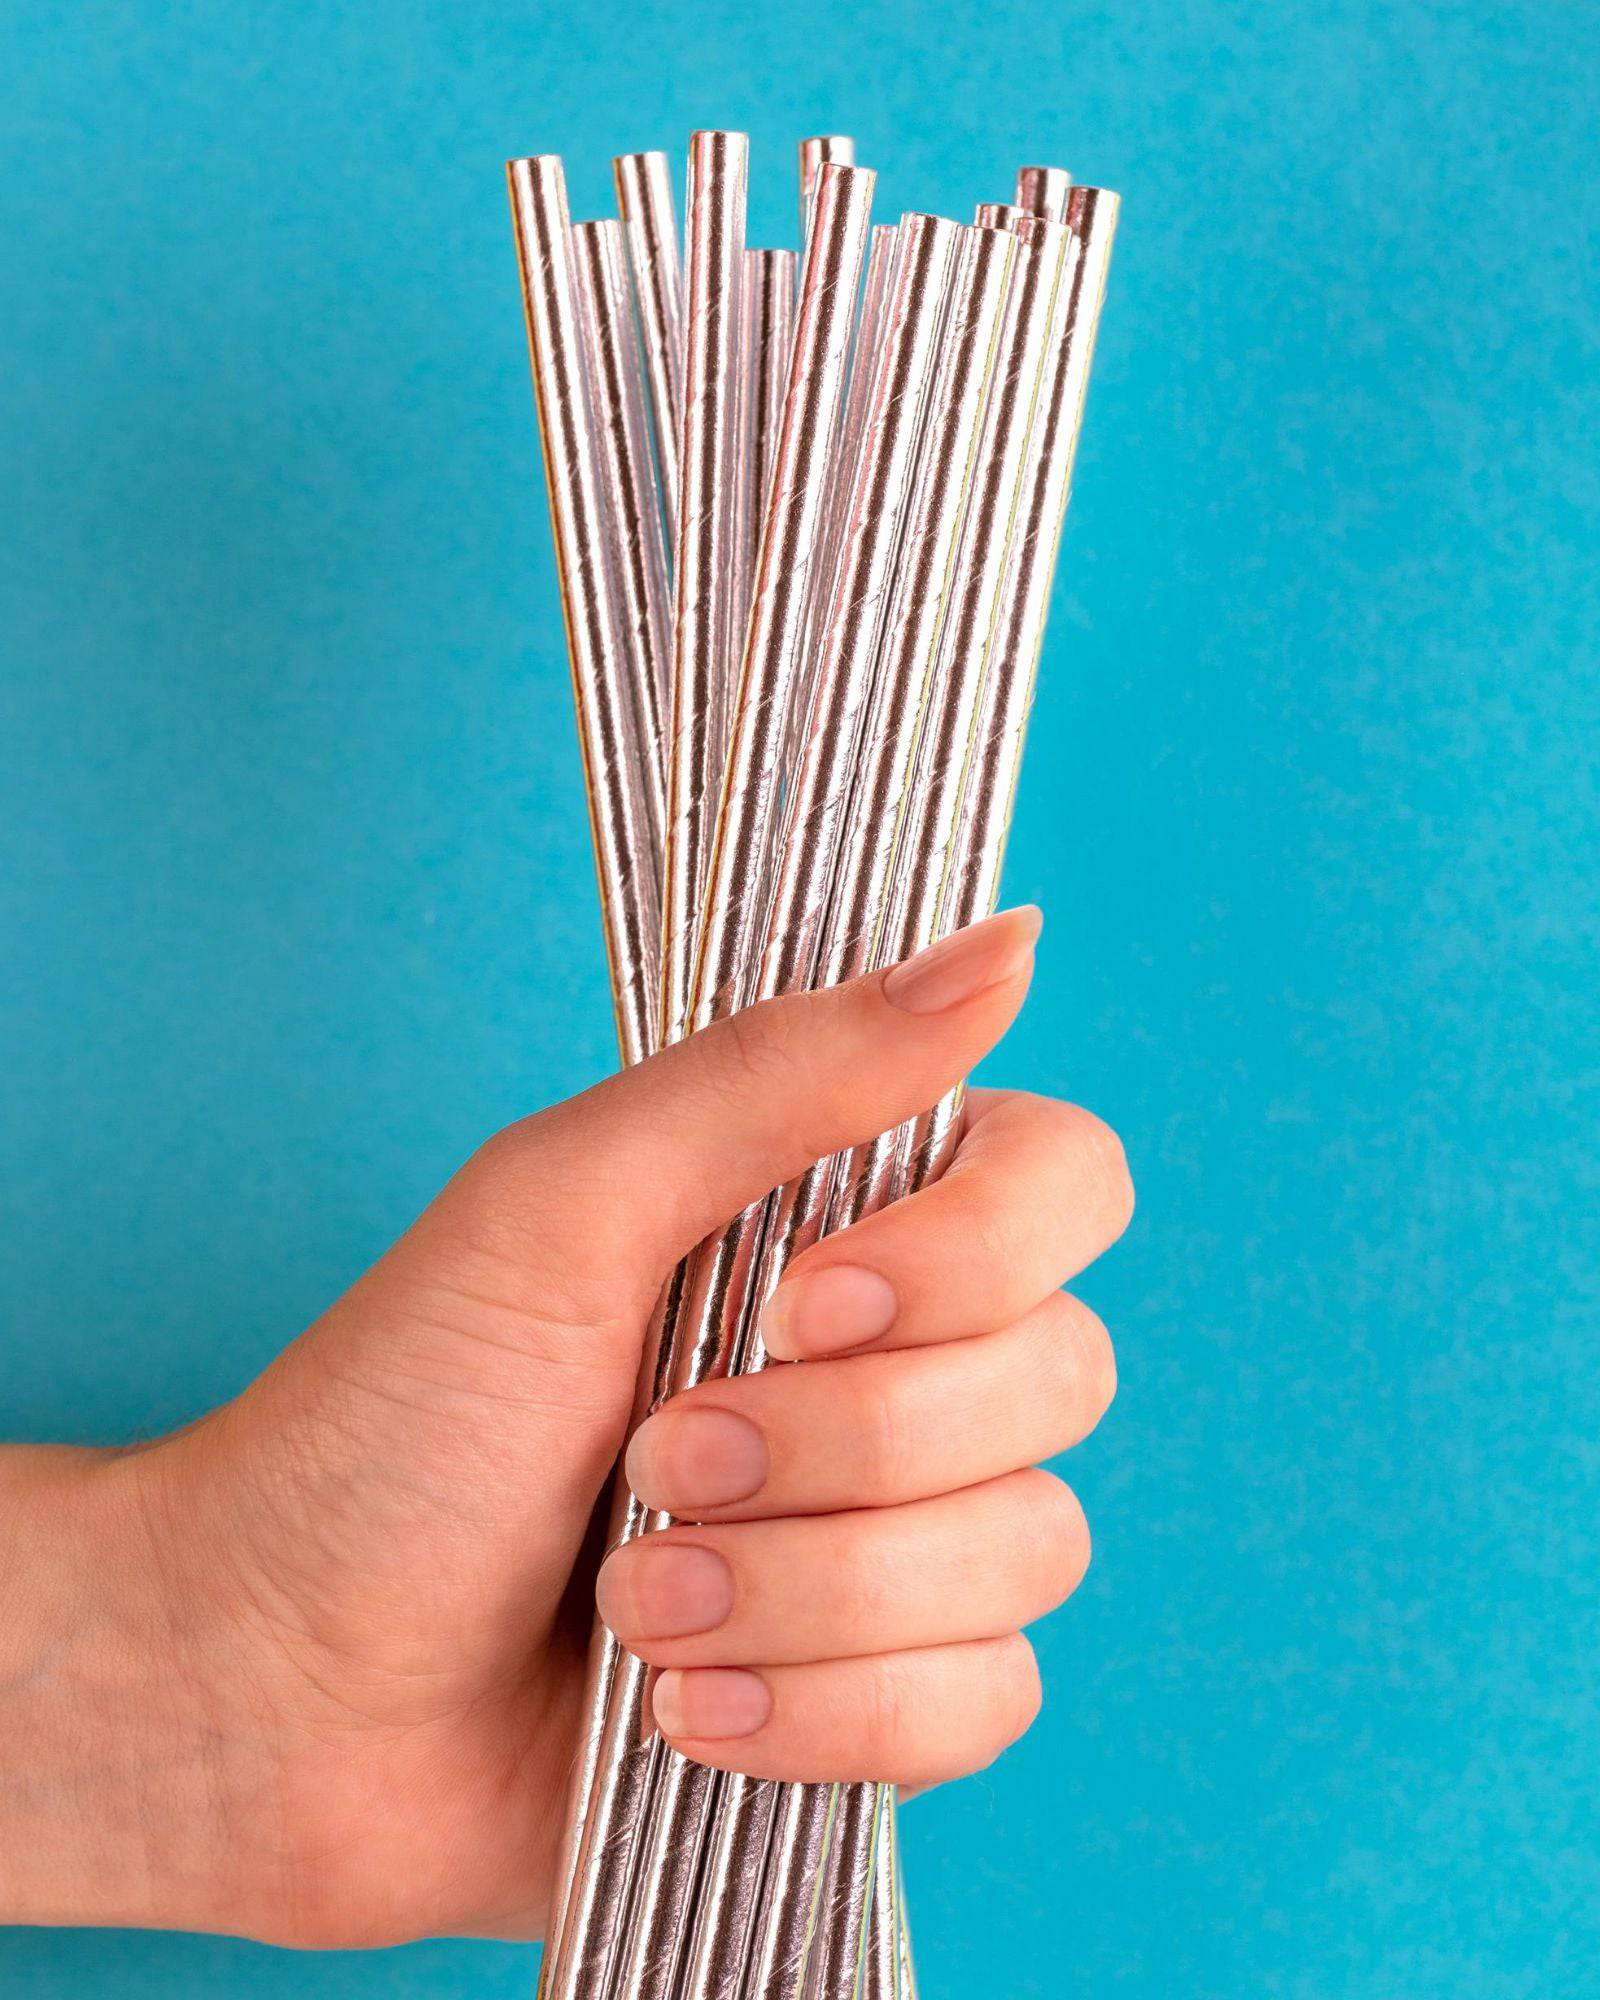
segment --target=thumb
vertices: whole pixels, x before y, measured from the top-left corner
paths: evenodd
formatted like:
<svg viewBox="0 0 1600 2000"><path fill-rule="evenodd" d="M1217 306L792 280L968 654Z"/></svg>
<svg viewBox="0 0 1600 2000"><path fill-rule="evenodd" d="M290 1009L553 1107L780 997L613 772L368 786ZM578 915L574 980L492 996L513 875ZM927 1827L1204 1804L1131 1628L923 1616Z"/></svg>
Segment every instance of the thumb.
<svg viewBox="0 0 1600 2000"><path fill-rule="evenodd" d="M755 1199L826 1155L866 1141L939 1100L1005 1032L1025 996L1041 919L1026 907L969 927L885 973L752 1007L488 1141L400 1241L259 1383L250 1400L281 1412L284 1390L319 1437L335 1432L348 1459L380 1465L393 1514L387 1539L409 1548L445 1523L452 1571L491 1590L508 1575L555 1599L624 1434L646 1326L661 1284L677 1258ZM351 1490L366 1490L353 1461L341 1474ZM329 1383L338 1391L337 1424L325 1416Z"/></svg>
<svg viewBox="0 0 1600 2000"><path fill-rule="evenodd" d="M539 1267L547 1277L554 1248L569 1286L591 1303L595 1320L651 1302L673 1262L749 1204L825 1156L864 1142L928 1108L964 1076L1007 1030L1026 994L1041 918L1026 906L969 926L895 967L828 989L757 1004L497 1136L458 1177L453 1200L482 1227L498 1222L525 1244L540 1241Z"/></svg>

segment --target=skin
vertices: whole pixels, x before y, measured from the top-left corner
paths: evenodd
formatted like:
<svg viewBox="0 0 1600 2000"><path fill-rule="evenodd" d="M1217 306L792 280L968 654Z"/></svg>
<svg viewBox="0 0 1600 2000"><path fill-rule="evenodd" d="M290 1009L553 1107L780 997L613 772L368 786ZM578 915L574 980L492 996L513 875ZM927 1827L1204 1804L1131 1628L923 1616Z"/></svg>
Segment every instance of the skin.
<svg viewBox="0 0 1600 2000"><path fill-rule="evenodd" d="M1132 1208L1119 1144L1085 1111L1013 1092L972 1092L958 1158L942 1182L815 1246L791 1266L763 1321L772 1351L804 1364L702 1386L651 1417L628 1447L635 1490L680 1523L597 1562L590 1521L626 1432L644 1328L661 1281L679 1255L764 1190L931 1104L998 1041L1024 1000L1039 920L1027 909L990 920L890 973L754 1009L489 1140L390 1252L238 1398L180 1433L130 1453L13 1447L0 1458L0 1920L201 1928L305 1947L377 1945L435 1934L539 1936L548 1909L593 1606L654 1667L657 1724L689 1756L752 1775L933 1784L983 1767L1029 1726L1040 1696L1024 1628L1070 1594L1089 1560L1084 1516L1066 1486L1033 1464L1081 1440L1109 1405L1115 1376L1105 1329L1060 1286L1118 1237Z"/></svg>

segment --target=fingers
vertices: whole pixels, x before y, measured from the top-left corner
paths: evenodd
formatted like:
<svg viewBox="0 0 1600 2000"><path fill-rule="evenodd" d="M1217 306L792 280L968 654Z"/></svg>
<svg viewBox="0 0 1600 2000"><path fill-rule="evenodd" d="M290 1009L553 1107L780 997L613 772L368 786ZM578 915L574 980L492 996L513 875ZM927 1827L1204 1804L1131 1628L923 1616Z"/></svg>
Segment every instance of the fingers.
<svg viewBox="0 0 1600 2000"><path fill-rule="evenodd" d="M691 1521L752 1519L890 1506L977 1484L1068 1449L1089 1434L1109 1405L1115 1388L1115 1364L1107 1330L1089 1309L1066 1293L1057 1293L1001 1333L936 1346L868 1354L716 1380L675 1398L636 1431L625 1461L630 1487L647 1506Z"/></svg>
<svg viewBox="0 0 1600 2000"><path fill-rule="evenodd" d="M966 1136L951 1167L937 1183L810 1247L796 1259L764 1308L760 1324L767 1350L781 1360L947 1341L1015 1320L1117 1240L1132 1214L1132 1189L1120 1143L1102 1122L1075 1106L1019 1093L974 1093Z"/></svg>
<svg viewBox="0 0 1600 2000"><path fill-rule="evenodd" d="M999 1039L1020 1007L1031 973L1040 915L1026 907L969 927L901 965L821 992L767 1002L728 1019L499 1136L458 1179L452 1207L471 1199L478 1218L498 1214L510 1239L526 1241L530 1228L595 1269L659 1275L682 1253L753 1200L833 1151L860 1143L936 1101Z"/></svg>
<svg viewBox="0 0 1600 2000"><path fill-rule="evenodd" d="M627 1543L603 1564L596 1593L601 1616L625 1647L651 1664L668 1667L786 1665L897 1652L1008 1635L1058 1606L1081 1580L1089 1559L1089 1535L1082 1511L1068 1487L1048 1473L1029 1469L955 1493L885 1509L811 1517L674 1528Z"/></svg>
<svg viewBox="0 0 1600 2000"><path fill-rule="evenodd" d="M983 1768L1026 1731L1039 1711L1040 1691L1036 1664L1027 1640L1015 1633L1004 1638L941 1646L910 1653L765 1669L698 1668L663 1672L654 1686L656 1724L674 1747L697 1762L758 1777L812 1782L875 1781L922 1789Z"/></svg>

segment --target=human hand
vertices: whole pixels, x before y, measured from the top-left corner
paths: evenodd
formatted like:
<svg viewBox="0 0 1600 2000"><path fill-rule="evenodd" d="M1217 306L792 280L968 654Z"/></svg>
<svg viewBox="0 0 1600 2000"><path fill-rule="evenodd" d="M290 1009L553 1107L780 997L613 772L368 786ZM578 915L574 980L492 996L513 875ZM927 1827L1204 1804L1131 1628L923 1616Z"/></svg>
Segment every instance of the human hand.
<svg viewBox="0 0 1600 2000"><path fill-rule="evenodd" d="M0 1620L0 1731L13 1767L0 1804L0 1918L213 1929L310 1946L375 1944L446 1932L536 1936L549 1902L595 1596L595 1505L626 1433L645 1323L676 1257L766 1189L931 1104L1002 1035L1027 990L1037 918L1025 910L992 920L893 972L752 1010L491 1139L390 1252L234 1402L158 1445L126 1454L15 1451L0 1458L10 1572ZM614 1552L598 1575L599 1608L625 1645L663 1669L653 1699L662 1731L691 1757L760 1776L882 1779L920 1787L984 1765L1033 1719L1038 1677L1021 1628L1066 1597L1088 1562L1087 1529L1066 1486L1031 1465L1082 1438L1112 1396L1110 1343L1091 1313L1056 1288L1121 1233L1132 1199L1117 1141L1087 1113L1024 1095L972 1092L959 1156L942 1182L815 1246L792 1265L763 1322L770 1350L806 1364L701 1386L648 1419L630 1443L627 1468L640 1497L688 1522Z"/></svg>

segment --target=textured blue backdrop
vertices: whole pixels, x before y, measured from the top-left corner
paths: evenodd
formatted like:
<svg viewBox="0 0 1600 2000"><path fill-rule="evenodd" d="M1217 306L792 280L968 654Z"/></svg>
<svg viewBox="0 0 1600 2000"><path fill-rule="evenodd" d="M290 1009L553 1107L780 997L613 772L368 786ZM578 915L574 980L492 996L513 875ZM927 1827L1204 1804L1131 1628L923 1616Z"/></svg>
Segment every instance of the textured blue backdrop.
<svg viewBox="0 0 1600 2000"><path fill-rule="evenodd" d="M580 211L604 204L609 153L731 123L754 135L753 238L791 230L793 138L843 128L880 169L883 204L965 213L1025 159L1058 159L1127 198L1008 886L1050 913L1036 996L996 1070L1098 1107L1125 1131L1143 1202L1135 1232L1085 1288L1120 1335L1126 1385L1112 1422L1074 1466L1098 1537L1090 1583L1041 1639L1051 1698L1039 1730L991 1774L913 1806L906 1832L927 1994L1504 1998L1593 1994L1600 1934L1597 1844L1594 1041L1595 802L1600 38L1585 7L1334 0L1260 8L1208 0L753 8L727 0L563 12L500 0L9 4L0 23L0 628L4 652L4 1180L0 1432L112 1440L174 1423L231 1392L377 1253L480 1134L607 1067L609 1031L500 163L511 151L561 150ZM531 1953L459 1943L312 1961L226 1941L46 1932L0 1937L0 1989L18 1996L526 1996Z"/></svg>

